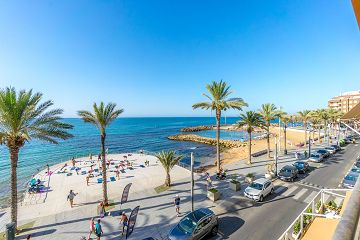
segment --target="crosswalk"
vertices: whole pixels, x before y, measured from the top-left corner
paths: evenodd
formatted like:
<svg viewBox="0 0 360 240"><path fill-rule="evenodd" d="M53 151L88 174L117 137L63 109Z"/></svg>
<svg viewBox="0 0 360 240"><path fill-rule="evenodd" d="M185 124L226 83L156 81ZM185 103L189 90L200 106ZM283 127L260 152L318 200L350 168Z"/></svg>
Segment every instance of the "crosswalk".
<svg viewBox="0 0 360 240"><path fill-rule="evenodd" d="M294 183L280 182L279 184L275 184L275 186L274 193L279 196L287 197L291 197L294 200L300 202L306 203L310 203L319 192L319 190L323 187L314 187L310 185L308 187L306 184L300 183ZM343 200L342 198L338 197L337 196L334 200L337 204L342 202ZM324 197L325 202L329 201L330 195L325 194Z"/></svg>

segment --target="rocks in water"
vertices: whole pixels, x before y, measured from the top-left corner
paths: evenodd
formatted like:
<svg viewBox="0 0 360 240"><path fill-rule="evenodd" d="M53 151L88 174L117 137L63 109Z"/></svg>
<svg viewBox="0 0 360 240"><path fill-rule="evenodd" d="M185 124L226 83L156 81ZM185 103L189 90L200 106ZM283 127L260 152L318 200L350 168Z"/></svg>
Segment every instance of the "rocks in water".
<svg viewBox="0 0 360 240"><path fill-rule="evenodd" d="M215 138L202 137L194 134L176 134L178 135L169 136L168 139L170 140L189 141L197 142L207 144L216 146L217 142ZM219 145L225 148L234 148L239 147L246 146L247 143L246 142L242 142L238 140L220 140Z"/></svg>
<svg viewBox="0 0 360 240"><path fill-rule="evenodd" d="M196 132L206 130L212 130L213 128L213 126L209 125L202 125L202 126L186 127L181 129L181 132Z"/></svg>

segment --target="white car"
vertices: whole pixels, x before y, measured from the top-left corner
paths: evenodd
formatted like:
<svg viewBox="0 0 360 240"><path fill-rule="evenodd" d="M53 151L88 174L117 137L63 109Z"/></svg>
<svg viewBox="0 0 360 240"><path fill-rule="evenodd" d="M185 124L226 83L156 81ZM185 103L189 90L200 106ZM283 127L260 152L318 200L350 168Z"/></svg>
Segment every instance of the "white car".
<svg viewBox="0 0 360 240"><path fill-rule="evenodd" d="M330 154L334 154L336 152L336 148L334 147L325 147L325 150L329 152Z"/></svg>
<svg viewBox="0 0 360 240"><path fill-rule="evenodd" d="M271 181L265 178L261 178L254 181L245 189L244 194L247 197L253 200L262 202L266 196L273 193L274 191L274 187Z"/></svg>
<svg viewBox="0 0 360 240"><path fill-rule="evenodd" d="M311 154L310 158L307 160L314 162L319 162L323 161L323 156L318 154Z"/></svg>

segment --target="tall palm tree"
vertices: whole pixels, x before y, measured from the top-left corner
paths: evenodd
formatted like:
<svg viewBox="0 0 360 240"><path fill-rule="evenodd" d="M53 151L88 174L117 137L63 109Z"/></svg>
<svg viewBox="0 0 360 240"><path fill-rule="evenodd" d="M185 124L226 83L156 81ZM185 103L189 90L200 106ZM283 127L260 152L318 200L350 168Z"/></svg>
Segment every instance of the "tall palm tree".
<svg viewBox="0 0 360 240"><path fill-rule="evenodd" d="M275 119L280 116L281 113L274 104L268 103L264 104L262 104L261 107L258 111L261 116L264 122L265 129L267 133L266 139L267 137L267 154L269 159L270 157L270 125L271 121Z"/></svg>
<svg viewBox="0 0 360 240"><path fill-rule="evenodd" d="M304 143L306 147L307 144L307 126L309 121L311 117L311 111L309 110L298 111L299 117L303 123L304 131Z"/></svg>
<svg viewBox="0 0 360 240"><path fill-rule="evenodd" d="M247 111L247 112L240 114L240 120L236 123L239 128L244 127L245 127L248 134L248 164L249 164L253 163L251 161L251 135L254 130L255 127L261 127L263 126L263 122L259 113L252 111Z"/></svg>
<svg viewBox="0 0 360 240"><path fill-rule="evenodd" d="M282 114L281 117L280 115L281 121L284 125L284 153L286 156L287 152L287 128L288 124L292 121L291 116L286 114Z"/></svg>
<svg viewBox="0 0 360 240"><path fill-rule="evenodd" d="M48 110L54 103L51 101L42 102L42 93L33 93L32 90L27 91L23 90L17 93L15 89L10 87L0 90L0 144L4 144L8 147L10 155L11 174L10 175L11 203L11 221L15 223L15 227L17 227L17 169L20 149L28 142L34 139L36 139L54 144L58 144L58 139L67 139L73 136L66 130L72 129L72 125L61 122L60 116L64 111L60 109L56 109Z"/></svg>
<svg viewBox="0 0 360 240"><path fill-rule="evenodd" d="M315 129L316 127L318 131L318 143L321 143L321 131L322 123L321 125L322 121L321 116L322 113L320 109L315 110L311 111L310 115L311 117L311 121Z"/></svg>
<svg viewBox="0 0 360 240"><path fill-rule="evenodd" d="M105 152L106 128L125 110L121 109L116 109L116 103L108 103L105 107L105 105L102 101L98 106L95 102L93 105L93 113L85 110L78 111L78 115L82 118L84 122L93 124L99 129L100 133L101 144L102 164L102 174L103 182L102 180L103 200L104 204L108 206L107 185L106 167Z"/></svg>
<svg viewBox="0 0 360 240"><path fill-rule="evenodd" d="M228 98L233 93L227 83L222 81L218 82L213 81L211 84L207 84L206 87L210 95L206 94L202 94L210 101L197 103L192 106L193 109L201 108L202 109L210 109L215 111L216 115L215 114L216 120L216 124L217 132L216 130L217 152L217 168L220 173L220 147L219 143L220 139L220 120L222 111L226 111L228 109L234 109L241 110L243 106L248 106L242 98Z"/></svg>
<svg viewBox="0 0 360 240"><path fill-rule="evenodd" d="M324 140L328 139L329 142L328 133L328 123L330 119L330 117L329 113L327 109L320 109L320 119L322 120L324 127Z"/></svg>
<svg viewBox="0 0 360 240"><path fill-rule="evenodd" d="M156 155L163 167L166 173L165 186L171 186L171 182L170 173L171 169L184 157L177 155L176 156L176 152L171 150L167 151L163 151L157 154Z"/></svg>
<svg viewBox="0 0 360 240"><path fill-rule="evenodd" d="M337 123L339 118L342 117L343 113L341 111L334 109L328 109L328 113L330 118L331 130L331 134L336 136L336 127L335 127Z"/></svg>

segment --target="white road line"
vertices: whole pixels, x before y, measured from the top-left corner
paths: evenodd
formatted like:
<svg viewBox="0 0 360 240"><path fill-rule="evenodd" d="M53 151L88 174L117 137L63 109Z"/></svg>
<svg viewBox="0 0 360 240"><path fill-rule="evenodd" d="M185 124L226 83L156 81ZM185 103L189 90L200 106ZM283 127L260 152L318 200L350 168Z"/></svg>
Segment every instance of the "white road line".
<svg viewBox="0 0 360 240"><path fill-rule="evenodd" d="M280 186L273 192L276 194L277 194L284 190L285 189L287 188L284 186Z"/></svg>
<svg viewBox="0 0 360 240"><path fill-rule="evenodd" d="M298 192L293 198L293 199L297 200L309 190L307 189L300 189L302 190Z"/></svg>
<svg viewBox="0 0 360 240"><path fill-rule="evenodd" d="M296 186L292 186L290 189L283 193L284 196L288 196L297 189L299 188Z"/></svg>
<svg viewBox="0 0 360 240"><path fill-rule="evenodd" d="M318 192L319 191L312 191L310 195L308 195L308 197L303 201L306 203L310 203L310 202L315 196Z"/></svg>

